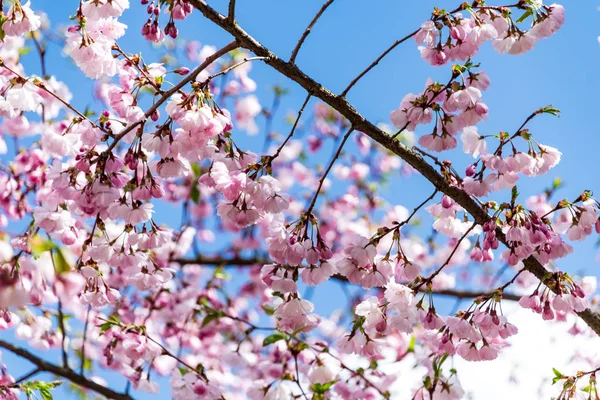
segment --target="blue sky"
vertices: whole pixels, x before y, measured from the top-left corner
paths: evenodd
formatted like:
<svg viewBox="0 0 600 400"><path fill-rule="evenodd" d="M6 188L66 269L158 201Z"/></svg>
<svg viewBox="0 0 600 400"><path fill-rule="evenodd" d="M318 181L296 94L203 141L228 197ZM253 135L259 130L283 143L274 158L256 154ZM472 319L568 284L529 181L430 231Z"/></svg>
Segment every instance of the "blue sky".
<svg viewBox="0 0 600 400"><path fill-rule="evenodd" d="M521 178L519 188L523 196L536 193L550 185L554 177L561 177L566 185L557 193L556 200L563 197L576 198L584 188L600 193L597 152L599 143L596 103L600 87L597 71L600 64L600 50L597 39L600 34L599 16L594 1L565 0L566 24L556 35L537 44L534 50L523 56L499 55L487 44L474 59L491 77L492 85L483 97L490 110L488 120L479 125L479 133L492 134L501 131L514 131L533 110L550 103L562 111L561 117L540 116L528 126L539 142L558 148L564 154L561 163L546 175L535 179ZM412 31L428 18L434 6L454 8L460 1L445 0L357 2L337 0L325 13L306 41L296 61L300 68L334 92L339 92L363 69L395 40ZM431 68L421 60L415 43L411 40L394 50L348 94L348 99L364 116L375 122L388 122L389 111L397 107L405 93L422 91L427 77L446 82L450 72L450 66ZM320 1L239 0L236 14L239 24L248 32L282 58L287 58L304 29L321 5ZM306 96L303 89L268 67L254 63L251 77L258 82L257 96L267 108L272 100L272 87L275 83L291 91L282 100L279 116L274 122L275 129L286 133L290 127L283 119L287 111L296 111ZM68 84L74 92L74 105L99 107L90 96L92 84L69 59L63 58L60 47L50 46L48 58L48 71ZM128 35L118 43L126 52L143 52L146 62L152 62L155 51L138 33L147 16L138 0L132 0L132 7L121 20L129 26ZM220 47L232 40L230 36L197 13L179 27L181 37ZM431 192L429 183L418 177L398 180L384 190L385 195L410 209ZM597 276L596 250L593 239L577 245L575 253L560 263L562 270ZM68 16L74 14L78 1L32 0L33 9L47 12L54 27L68 23ZM179 210L162 206L158 210L166 222L171 218L179 222ZM32 52L25 60L27 73L39 73L38 61ZM28 368L4 353L4 361L12 370L25 372ZM442 157L465 161L458 149ZM226 1L209 2L224 12ZM314 300L333 300L321 292ZM240 139L242 144L252 145L252 140Z"/></svg>

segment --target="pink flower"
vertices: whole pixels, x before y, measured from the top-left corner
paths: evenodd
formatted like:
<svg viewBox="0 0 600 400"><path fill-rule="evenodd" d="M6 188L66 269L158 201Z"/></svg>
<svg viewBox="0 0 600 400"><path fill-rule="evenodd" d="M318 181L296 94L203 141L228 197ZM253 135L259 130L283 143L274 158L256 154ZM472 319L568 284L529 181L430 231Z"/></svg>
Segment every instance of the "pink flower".
<svg viewBox="0 0 600 400"><path fill-rule="evenodd" d="M429 150L439 152L457 147L457 139L450 135L445 135L439 136L435 134L431 134L422 136L419 140L419 144Z"/></svg>
<svg viewBox="0 0 600 400"><path fill-rule="evenodd" d="M148 221L151 217L153 212L153 203L145 203L140 206L130 209L125 218L126 224L136 225L142 222Z"/></svg>
<svg viewBox="0 0 600 400"><path fill-rule="evenodd" d="M467 341L463 341L457 346L456 351L462 358L468 361L481 361L482 359L480 353L476 347L473 343Z"/></svg>
<svg viewBox="0 0 600 400"><path fill-rule="evenodd" d="M440 46L432 47L420 46L419 48L422 58L432 66L440 66L446 64L449 60L448 56Z"/></svg>
<svg viewBox="0 0 600 400"><path fill-rule="evenodd" d="M425 43L429 48L434 46L438 36L438 31L435 25L435 21L428 20L422 24L420 29L414 37L417 44Z"/></svg>
<svg viewBox="0 0 600 400"><path fill-rule="evenodd" d="M30 1L22 5L18 0L12 3L5 17L6 19L2 26L4 33L8 36L22 36L28 32L35 31L40 27L41 23L40 17L34 14L30 7Z"/></svg>
<svg viewBox="0 0 600 400"><path fill-rule="evenodd" d="M363 326L365 330L375 330L376 325L380 323L384 318L384 316L379 306L379 302L377 297L373 296L358 304L355 308L355 313L356 315L364 317L365 319Z"/></svg>
<svg viewBox="0 0 600 400"><path fill-rule="evenodd" d="M540 22L535 23L529 31L530 35L534 37L539 40L542 39L547 38L554 34L557 30L561 28L564 23L565 19L564 11L565 11L563 6L557 4L553 4L547 8L549 8L548 16L544 17Z"/></svg>
<svg viewBox="0 0 600 400"><path fill-rule="evenodd" d="M475 196L479 196L479 197L487 195L491 189L488 183L485 181L473 179L472 177L466 177L463 181L463 187L466 192L471 195Z"/></svg>
<svg viewBox="0 0 600 400"><path fill-rule="evenodd" d="M31 81L27 81L20 85L16 85L9 89L6 94L6 100L15 110L24 111L36 111L39 107L43 100L43 99L39 94L36 86Z"/></svg>
<svg viewBox="0 0 600 400"><path fill-rule="evenodd" d="M462 134L461 139L463 143L463 151L468 154L476 158L481 154L483 155L487 154L487 144L485 140L479 135L476 127L465 127Z"/></svg>
<svg viewBox="0 0 600 400"><path fill-rule="evenodd" d="M482 97L481 91L477 87L473 86L469 86L464 89L455 91L446 101L443 108L450 112L463 111L467 109L468 107L473 106L478 103L478 102Z"/></svg>
<svg viewBox="0 0 600 400"><path fill-rule="evenodd" d="M121 16L124 11L129 8L129 0L88 0L83 3L83 12L86 17L92 20L101 19L99 18L117 17Z"/></svg>
<svg viewBox="0 0 600 400"><path fill-rule="evenodd" d="M330 263L325 261L321 263L318 267L309 267L302 270L302 281L306 284L310 286L315 286L327 280L335 274L335 270L334 266Z"/></svg>

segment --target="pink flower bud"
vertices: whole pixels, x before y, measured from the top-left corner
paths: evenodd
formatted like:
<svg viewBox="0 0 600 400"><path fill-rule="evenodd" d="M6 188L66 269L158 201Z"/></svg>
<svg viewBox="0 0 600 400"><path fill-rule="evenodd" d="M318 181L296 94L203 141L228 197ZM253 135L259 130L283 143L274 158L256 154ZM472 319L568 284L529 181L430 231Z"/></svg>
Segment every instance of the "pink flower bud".
<svg viewBox="0 0 600 400"><path fill-rule="evenodd" d="M465 172L466 176L471 177L476 174L476 167L474 164L467 167Z"/></svg>
<svg viewBox="0 0 600 400"><path fill-rule="evenodd" d="M443 195L441 203L443 208L447 209L451 208L454 204L454 201L449 197L445 195Z"/></svg>

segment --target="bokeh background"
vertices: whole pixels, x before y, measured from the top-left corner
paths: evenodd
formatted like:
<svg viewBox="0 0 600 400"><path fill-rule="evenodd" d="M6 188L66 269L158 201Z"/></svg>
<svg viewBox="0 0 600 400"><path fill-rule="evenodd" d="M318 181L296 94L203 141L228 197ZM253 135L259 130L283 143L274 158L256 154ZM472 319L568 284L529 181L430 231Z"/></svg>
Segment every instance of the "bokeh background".
<svg viewBox="0 0 600 400"><path fill-rule="evenodd" d="M538 43L534 50L522 56L498 55L488 43L474 59L491 78L492 84L483 97L490 110L488 119L479 125L479 133L486 134L516 130L528 115L537 108L551 104L562 111L560 118L542 115L529 124L530 130L540 142L557 148L564 154L561 163L546 175L533 179L522 177L517 185L523 197L539 193L560 176L564 184L554 198L575 198L585 189L600 190L599 165L598 107L600 51L597 38L600 33L600 14L595 1L565 0L566 22L563 28L551 38ZM324 14L305 43L296 61L301 69L334 92L340 92L363 69L394 41L412 31L428 18L434 6L451 9L458 5L458 1L446 0L397 1L389 0L369 1L337 0ZM461 363L457 366L462 383L473 399L528 398L547 398L551 367L563 368L579 346L587 350L590 357L594 357L599 344L564 334L571 324L554 325L543 322L539 316L507 305L505 311L513 313L521 331L499 362L480 364ZM428 77L445 82L450 74L450 66L432 68L422 61L414 41L410 40L393 51L349 93L348 99L358 111L373 122L388 122L389 112L395 108L407 92L421 92ZM238 0L236 18L243 28L279 56L287 58L308 23L321 6L321 1ZM273 130L285 136L291 127L285 115L296 113L306 95L303 89L265 65L255 61L250 75L258 84L256 94L264 107L271 107L274 85L287 89L289 94L282 96L279 113L273 120ZM50 44L47 59L48 73L67 83L74 95L73 104L80 109L101 110L102 105L92 97L93 85L63 53L59 44ZM126 36L118 42L126 52L141 52L147 63L157 61L164 52L143 39L139 32L146 19L145 7L137 0L131 0L131 7L120 20L129 26ZM418 176L402 177L398 174L393 181L381 186L380 194L390 201L412 209L431 192L430 184ZM193 40L219 48L231 40L230 36L196 12L179 26L179 42ZM598 275L597 252L595 238L574 245L576 252L560 262L560 269L579 275ZM53 29L60 33L66 27L78 4L76 0L32 0L32 8L47 14ZM336 282L316 290L312 298L318 310L326 313L344 304L345 298ZM260 151L264 138L264 118L259 116L256 121L261 129L258 139L237 131L235 138L240 147ZM422 372L406 364L398 373L403 392L397 399L409 398L408 392ZM177 226L182 210L170 204L161 204L155 207L157 221ZM2 360L16 377L31 370L30 365L3 351ZM41 74L37 55L33 51L23 58L27 73ZM100 372L100 376L117 389L125 386L124 379L116 374ZM167 384L158 396L133 392L136 399L169 399ZM460 147L442 156L464 164L466 159ZM56 399L77 398L65 389L55 391ZM208 3L225 13L227 5L225 0L214 0ZM216 251L226 238L218 238L213 244L205 244L207 250ZM46 354L48 360L59 360L57 351ZM181 56L181 64L193 68L194 64ZM448 309L454 308L454 302L441 300ZM8 230L21 231L20 224L13 224ZM10 332L0 332L1 338L13 338Z"/></svg>

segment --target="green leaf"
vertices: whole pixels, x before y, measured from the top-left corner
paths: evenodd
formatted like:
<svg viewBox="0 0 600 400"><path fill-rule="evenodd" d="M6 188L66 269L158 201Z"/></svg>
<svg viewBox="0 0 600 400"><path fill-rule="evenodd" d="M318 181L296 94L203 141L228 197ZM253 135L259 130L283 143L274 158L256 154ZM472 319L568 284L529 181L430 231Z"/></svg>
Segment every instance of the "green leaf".
<svg viewBox="0 0 600 400"><path fill-rule="evenodd" d="M190 196L192 200L195 204L198 204L200 196L200 192L197 185L196 185L191 189Z"/></svg>
<svg viewBox="0 0 600 400"><path fill-rule="evenodd" d="M194 164L191 164L192 171L193 171L196 178L199 178L201 175L201 166L196 163L192 163Z"/></svg>
<svg viewBox="0 0 600 400"><path fill-rule="evenodd" d="M273 315L275 311L275 309L266 305L262 305L262 308L264 312L268 315ZM600 242L600 239L599 240Z"/></svg>
<svg viewBox="0 0 600 400"><path fill-rule="evenodd" d="M222 317L225 315L223 312L216 312L208 314L205 318L204 318L202 323L202 327L204 327L209 324L209 323Z"/></svg>
<svg viewBox="0 0 600 400"><path fill-rule="evenodd" d="M223 280L231 278L231 276L224 271L226 270L222 267L220 267L216 269L214 273L214 278Z"/></svg>
<svg viewBox="0 0 600 400"><path fill-rule="evenodd" d="M43 400L52 400L53 398L53 397L49 389L50 388L44 387L39 389L39 392Z"/></svg>
<svg viewBox="0 0 600 400"><path fill-rule="evenodd" d="M528 17L532 15L532 11L531 9L527 9L523 15L518 19L517 19L516 23L520 23L526 20Z"/></svg>
<svg viewBox="0 0 600 400"><path fill-rule="evenodd" d="M21 56L28 54L31 50L31 48L29 47L21 47L23 48L19 48L18 52L20 57Z"/></svg>
<svg viewBox="0 0 600 400"><path fill-rule="evenodd" d="M580 389L582 391L587 393L591 393L592 391L592 387L593 386L589 385L585 387Z"/></svg>
<svg viewBox="0 0 600 400"><path fill-rule="evenodd" d="M4 14L0 15L0 41L2 41L4 40L6 35L3 29L2 28L3 25L8 19Z"/></svg>
<svg viewBox="0 0 600 400"><path fill-rule="evenodd" d="M318 394L325 394L331 387L333 385L339 381L340 380L335 380L322 384L320 383L316 383L309 387L314 392Z"/></svg>
<svg viewBox="0 0 600 400"><path fill-rule="evenodd" d="M120 322L117 316L113 315L111 315L108 320L97 326L101 329L100 335L101 335L114 326L119 326Z"/></svg>
<svg viewBox="0 0 600 400"><path fill-rule="evenodd" d="M559 117L560 115L560 110L556 108L555 109L552 105L548 105L539 109L536 113L540 114L543 113L554 115L554 116Z"/></svg>
<svg viewBox="0 0 600 400"><path fill-rule="evenodd" d="M552 368L553 372L555 376L552 381L552 384L554 384L563 379L564 378L563 374L556 369L557 368Z"/></svg>
<svg viewBox="0 0 600 400"><path fill-rule="evenodd" d="M45 239L39 235L35 235L30 239L29 243L31 248L32 254L35 259L39 258L41 254L54 248L54 243L50 240Z"/></svg>
<svg viewBox="0 0 600 400"><path fill-rule="evenodd" d="M416 343L416 338L413 334L411 337L407 351L409 353L410 353L414 352Z"/></svg>
<svg viewBox="0 0 600 400"><path fill-rule="evenodd" d="M511 194L511 202L514 204L517 199L517 198L519 194L518 190L516 185L512 187Z"/></svg>
<svg viewBox="0 0 600 400"><path fill-rule="evenodd" d="M55 269L57 274L68 272L72 269L71 268L64 255L61 249L57 247L55 252L53 253Z"/></svg>
<svg viewBox="0 0 600 400"><path fill-rule="evenodd" d="M278 331L266 337L263 341L263 346L265 347L276 342L281 340L285 340L288 336L284 333Z"/></svg>

